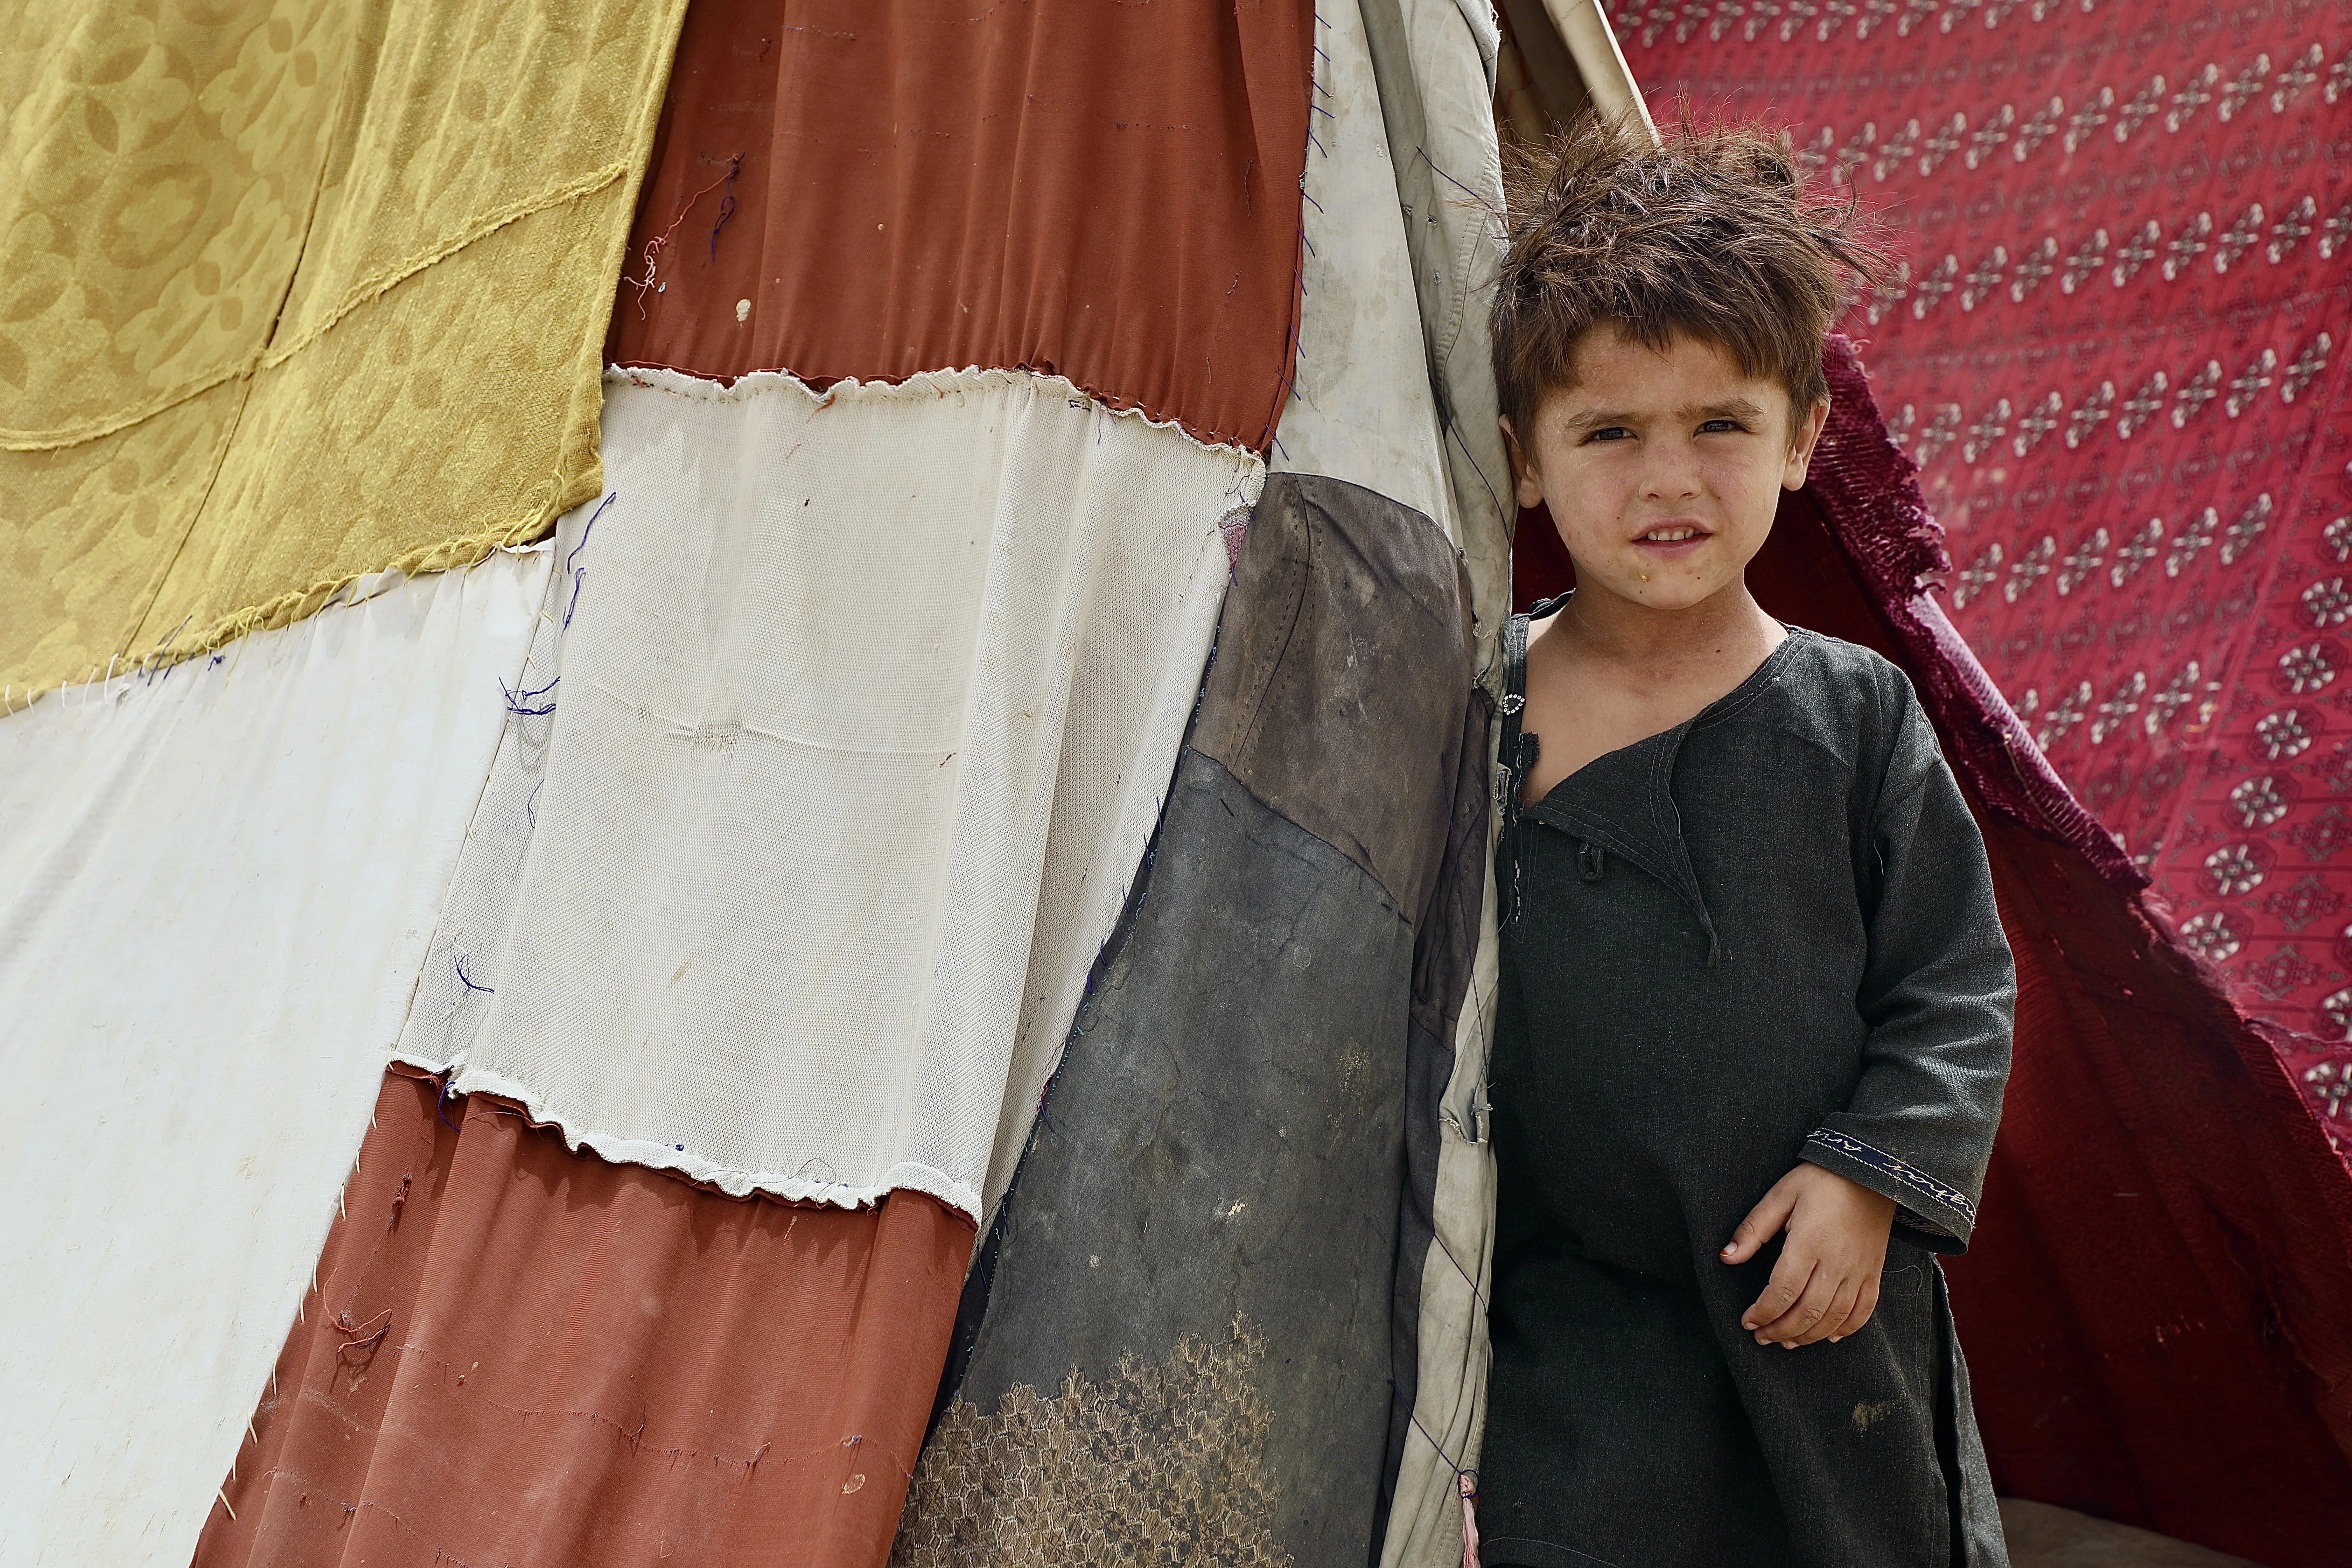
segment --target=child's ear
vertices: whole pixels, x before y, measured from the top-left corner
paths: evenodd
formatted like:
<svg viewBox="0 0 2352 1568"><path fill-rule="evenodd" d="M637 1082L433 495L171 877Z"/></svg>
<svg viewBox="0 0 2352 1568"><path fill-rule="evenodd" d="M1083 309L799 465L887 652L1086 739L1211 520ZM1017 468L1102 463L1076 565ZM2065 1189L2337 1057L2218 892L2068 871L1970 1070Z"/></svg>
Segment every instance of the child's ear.
<svg viewBox="0 0 2352 1568"><path fill-rule="evenodd" d="M1832 405L1830 398L1825 396L1809 409L1796 423L1782 479L1783 488L1792 491L1801 489L1807 479L1811 459L1826 423Z"/></svg>
<svg viewBox="0 0 2352 1568"><path fill-rule="evenodd" d="M1497 417L1504 437L1515 486L1516 499L1521 508L1530 508L1542 503L1544 500L1538 474L1531 458L1521 446L1510 419L1507 416Z"/></svg>

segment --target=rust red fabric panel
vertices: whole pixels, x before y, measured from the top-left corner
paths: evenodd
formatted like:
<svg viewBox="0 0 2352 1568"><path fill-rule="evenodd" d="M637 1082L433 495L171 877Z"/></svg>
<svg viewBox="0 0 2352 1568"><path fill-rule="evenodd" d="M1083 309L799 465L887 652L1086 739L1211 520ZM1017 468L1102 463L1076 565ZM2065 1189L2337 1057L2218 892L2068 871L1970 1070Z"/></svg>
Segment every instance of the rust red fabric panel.
<svg viewBox="0 0 2352 1568"><path fill-rule="evenodd" d="M2071 845L1990 810L1967 769L1961 771L1986 836L2021 982L2015 1065L1972 1250L1948 1263L1954 1302L1996 1485L2005 1493L2062 1504L2286 1568L2337 1563L2352 1524L2352 1341L2339 1307L2352 1297L2352 1184L2263 1036L2140 911L2138 894ZM1823 505L1867 506L1865 492L1809 490L1790 500L1748 578L1764 606L1786 619L1873 647L1906 666L1954 752L1953 672L1923 669L1917 641L1902 636L1849 535L1898 531L1906 510L1894 504L1828 517Z"/></svg>
<svg viewBox="0 0 2352 1568"><path fill-rule="evenodd" d="M899 0L695 0L686 21L607 343L610 359L720 377L779 368L811 381L897 379L924 369L1022 366L1066 376L1117 407L1138 407L1207 440L1264 448L1285 391L1297 321L1300 184L1310 127L1312 0L1177 0L1142 6L1056 0L956 8Z"/></svg>
<svg viewBox="0 0 2352 1568"><path fill-rule="evenodd" d="M581 1155L485 1096L437 1104L438 1084L394 1073L385 1079L375 1119L307 1302L195 1553L199 1566L454 1562L527 1566L629 1562L825 1567L884 1563L929 1412L973 1236L967 1221L925 1195L902 1191L866 1212L730 1199L650 1170Z"/></svg>

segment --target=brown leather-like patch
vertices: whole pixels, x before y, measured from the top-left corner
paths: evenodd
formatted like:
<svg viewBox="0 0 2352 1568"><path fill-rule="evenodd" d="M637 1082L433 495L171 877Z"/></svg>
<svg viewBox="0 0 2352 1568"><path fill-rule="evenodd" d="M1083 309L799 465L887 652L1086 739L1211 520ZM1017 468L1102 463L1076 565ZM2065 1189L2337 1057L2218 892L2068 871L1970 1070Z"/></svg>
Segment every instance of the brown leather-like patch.
<svg viewBox="0 0 2352 1568"><path fill-rule="evenodd" d="M1423 919L1450 830L1464 740L1464 706L1475 677L1469 584L1458 552L1428 518L1377 493L1326 477L1279 474L1269 477L1244 546L1192 748L1217 760L1262 802L1341 851L1376 878L1416 926Z"/></svg>

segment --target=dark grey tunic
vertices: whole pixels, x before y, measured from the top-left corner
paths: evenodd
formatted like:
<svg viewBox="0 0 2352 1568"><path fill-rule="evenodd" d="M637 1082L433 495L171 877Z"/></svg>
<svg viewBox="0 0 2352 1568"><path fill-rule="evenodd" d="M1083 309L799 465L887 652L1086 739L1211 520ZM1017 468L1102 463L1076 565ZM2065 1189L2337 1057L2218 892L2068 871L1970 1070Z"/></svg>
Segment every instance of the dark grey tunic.
<svg viewBox="0 0 2352 1568"><path fill-rule="evenodd" d="M1795 628L1748 680L1687 723L1592 762L1506 827L1501 1021L1490 1073L1500 1185L1491 1316L1494 1352L1478 1507L1487 1563L1657 1568L1804 1563L1827 1568L2006 1563L1936 1251L1960 1251L1969 1236L2008 1071L2014 981L1979 835L1906 677L1874 652ZM1834 1345L1758 1346L1738 1320L1766 1286L1780 1245L1736 1269L1716 1257L1751 1206L1801 1159L1851 1178L1900 1205L1879 1306L1867 1328Z"/></svg>

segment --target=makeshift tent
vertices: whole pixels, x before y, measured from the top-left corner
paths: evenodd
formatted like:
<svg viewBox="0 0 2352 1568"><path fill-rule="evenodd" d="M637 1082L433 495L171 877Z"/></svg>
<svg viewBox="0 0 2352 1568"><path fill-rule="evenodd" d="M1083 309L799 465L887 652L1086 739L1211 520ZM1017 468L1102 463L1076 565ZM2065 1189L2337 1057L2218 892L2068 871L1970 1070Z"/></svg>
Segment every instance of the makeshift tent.
<svg viewBox="0 0 2352 1568"><path fill-rule="evenodd" d="M31 6L7 39L9 303L1 313L0 575L0 1051L24 1112L4 1291L1 1557L35 1562L960 1562L1088 1558L1124 1542L1213 1542L1232 1560L1456 1563L1481 1425L1490 1172L1480 1094L1493 982L1487 708L1512 567L1480 294L1494 260L1498 130L1638 101L1596 9L1412 0L985 10L727 0L529 14L439 0L361 5ZM1838 426L1758 577L1787 616L1888 650L1917 679L1993 839L2026 985L2011 1119L1955 1300L2008 1487L2287 1563L2323 1562L2341 1530L2351 1188L2263 1041L2137 902L2129 866L2051 772L1937 609L1936 530L1843 349ZM1329 753L1368 745L1390 773L1336 773Z"/></svg>

